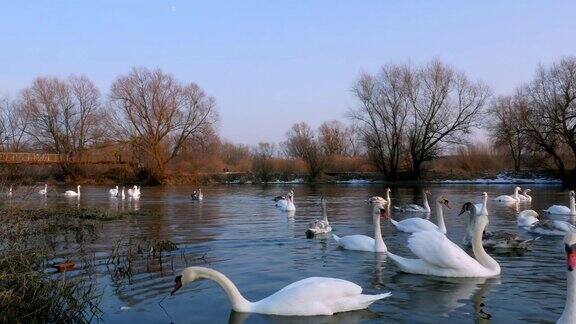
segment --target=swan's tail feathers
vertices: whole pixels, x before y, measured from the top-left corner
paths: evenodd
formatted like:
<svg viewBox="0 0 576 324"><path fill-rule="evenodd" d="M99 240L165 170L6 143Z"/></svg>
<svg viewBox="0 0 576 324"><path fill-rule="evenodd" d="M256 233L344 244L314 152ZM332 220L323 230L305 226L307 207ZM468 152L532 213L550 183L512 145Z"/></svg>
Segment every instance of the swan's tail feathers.
<svg viewBox="0 0 576 324"><path fill-rule="evenodd" d="M410 267L410 263L414 261L413 259L405 258L394 254L390 252L387 252L387 256L394 262L401 271L405 272L409 272Z"/></svg>
<svg viewBox="0 0 576 324"><path fill-rule="evenodd" d="M389 218L391 223L396 227L398 226L398 222L393 219L390 217Z"/></svg>
<svg viewBox="0 0 576 324"><path fill-rule="evenodd" d="M332 236L337 243L339 243L340 239L340 237L335 234L332 234Z"/></svg>

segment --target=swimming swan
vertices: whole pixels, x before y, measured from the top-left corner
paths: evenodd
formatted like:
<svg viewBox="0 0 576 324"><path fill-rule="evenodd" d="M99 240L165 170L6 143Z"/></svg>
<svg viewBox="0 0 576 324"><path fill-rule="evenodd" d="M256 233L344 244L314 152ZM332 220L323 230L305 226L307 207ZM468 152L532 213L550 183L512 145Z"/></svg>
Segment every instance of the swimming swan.
<svg viewBox="0 0 576 324"><path fill-rule="evenodd" d="M384 208L379 208L379 212L373 213L374 238L364 235L352 235L341 237L333 234L333 237L339 246L345 249L350 250L384 253L388 250L383 240L380 225L380 216L387 218L387 210Z"/></svg>
<svg viewBox="0 0 576 324"><path fill-rule="evenodd" d="M417 217L410 218L399 221L396 221L390 218L391 223L396 227L396 229L403 232L412 233L423 231L434 230L439 231L445 235L447 231L445 224L443 214L443 205L450 209L449 201L443 197L439 197L436 202L437 218L438 225L434 224L430 220Z"/></svg>
<svg viewBox="0 0 576 324"><path fill-rule="evenodd" d="M321 203L323 215L323 219L319 220L316 220L310 223L308 228L306 232L306 236L310 238L311 237L318 234L324 234L328 233L332 231L332 229L328 221L326 207L325 199L322 195L321 199Z"/></svg>
<svg viewBox="0 0 576 324"><path fill-rule="evenodd" d="M493 201L504 203L515 203L520 201L519 192L522 189L519 187L515 187L514 192L514 193L512 196L508 195L503 195L493 198Z"/></svg>
<svg viewBox="0 0 576 324"><path fill-rule="evenodd" d="M400 207L398 207L394 206L394 210L399 212L416 213L430 213L431 209L429 205L427 196L432 194L428 191L423 191L423 206L422 206L415 204L410 204Z"/></svg>
<svg viewBox="0 0 576 324"><path fill-rule="evenodd" d="M118 186L116 186L116 187L109 190L109 195L112 197L116 197L118 194L119 193Z"/></svg>
<svg viewBox="0 0 576 324"><path fill-rule="evenodd" d="M562 236L570 232L576 232L576 227L573 225L565 221L555 220L551 220L539 219L539 216L537 212L533 210L525 210L518 214L517 221L517 226L522 228L529 232L542 235L551 235Z"/></svg>
<svg viewBox="0 0 576 324"><path fill-rule="evenodd" d="M567 265L567 291L565 308L561 316L557 322L557 324L565 324L576 323L576 252L576 233L571 232L566 235L564 240Z"/></svg>
<svg viewBox="0 0 576 324"><path fill-rule="evenodd" d="M371 197L368 199L368 203L375 205L375 204L385 206L391 206L391 199L390 194L391 190L390 188L386 188L386 198L384 198L380 196L375 196Z"/></svg>
<svg viewBox="0 0 576 324"><path fill-rule="evenodd" d="M79 197L80 195L80 185L77 186L77 191L69 190L64 193L65 196L70 197Z"/></svg>
<svg viewBox="0 0 576 324"><path fill-rule="evenodd" d="M470 257L467 253L441 233L437 231L426 231L413 233L408 240L408 247L419 259L410 259L398 256L390 252L387 253L388 257L399 267L401 271L409 273L445 277L490 277L499 275L501 271L499 264L486 253L482 245L482 234L489 221L486 215L477 215L474 204L469 204L466 211L475 217L475 223L472 241L472 247L475 258Z"/></svg>
<svg viewBox="0 0 576 324"><path fill-rule="evenodd" d="M244 298L232 281L220 272L204 267L187 267L180 275L175 278L175 286L172 295L185 284L202 279L208 279L216 282L224 291L227 295L233 310L237 312L289 316L303 316L332 315L336 313L363 309L367 308L376 301L390 296L391 293L372 295L362 294L362 288L354 283L342 279L318 277L311 277L292 283L273 294L257 302L251 302Z"/></svg>
<svg viewBox="0 0 576 324"><path fill-rule="evenodd" d="M192 200L202 201L203 199L203 194L201 190L201 188L197 189L199 190L193 192L191 195Z"/></svg>
<svg viewBox="0 0 576 324"><path fill-rule="evenodd" d="M548 209L544 210L545 213L559 215L565 215L576 216L575 197L575 192L570 190L569 195L569 207L568 207L561 205L554 205L549 207Z"/></svg>

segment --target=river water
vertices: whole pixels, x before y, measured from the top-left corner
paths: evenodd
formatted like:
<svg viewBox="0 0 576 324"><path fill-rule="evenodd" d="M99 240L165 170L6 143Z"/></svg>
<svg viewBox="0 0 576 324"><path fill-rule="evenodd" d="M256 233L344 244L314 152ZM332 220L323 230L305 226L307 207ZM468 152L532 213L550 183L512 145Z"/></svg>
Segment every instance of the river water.
<svg viewBox="0 0 576 324"><path fill-rule="evenodd" d="M287 191L291 186L221 185L203 188L204 200L196 203L190 200L191 187L166 187L142 188L142 196L138 201L109 199L105 187L83 187L81 199L69 199L53 194L45 200L39 199L30 204L110 208L116 210L138 210L152 213L104 224L96 241L88 245L87 250L94 255L97 272L93 277L103 294L101 304L104 322L173 323L425 323L508 323L521 322L540 323L555 322L563 310L566 291L565 261L562 237L542 237L535 244L533 250L523 254L492 254L502 267L501 277L486 279L448 279L400 273L395 265L385 257L372 253L341 250L331 238L306 239L305 231L309 222L321 217L320 195L326 196L328 217L336 235L362 234L373 236L371 210L364 200L371 195L384 195L384 185L326 185L316 186L294 185L296 212L290 215L276 210L272 198ZM160 306L158 302L168 295L174 284L174 278L184 267L193 265L206 266L222 272L232 280L247 299L256 301L295 281L312 276L322 276L346 279L363 287L365 293L373 294L391 291L392 297L374 303L369 309L324 317L285 317L233 313L225 295L215 283L207 281L195 282L179 290L175 296L165 298ZM128 278L117 276L106 262L116 243L143 237L153 240L169 239L178 245L178 250L165 254L162 266L156 261L136 263L133 267L133 274ZM457 216L462 204L467 201L481 202L481 191L487 191L491 197L512 193L513 185L435 185L428 187L434 198L443 193L450 201L453 208L445 212L449 238L460 245L465 227L465 217ZM568 193L559 186L527 185L532 188L533 203L520 205L520 210L530 208L540 211L553 203L568 204ZM518 229L515 222L517 211L512 207L489 204L490 228L518 231L527 238L532 236ZM389 250L403 256L412 256L406 246L407 234L397 232L389 222L382 221L383 236ZM394 205L421 201L421 187L395 187L392 193ZM73 244L62 247L61 256L75 258ZM436 221L434 209L430 220ZM395 219L406 217L396 213Z"/></svg>

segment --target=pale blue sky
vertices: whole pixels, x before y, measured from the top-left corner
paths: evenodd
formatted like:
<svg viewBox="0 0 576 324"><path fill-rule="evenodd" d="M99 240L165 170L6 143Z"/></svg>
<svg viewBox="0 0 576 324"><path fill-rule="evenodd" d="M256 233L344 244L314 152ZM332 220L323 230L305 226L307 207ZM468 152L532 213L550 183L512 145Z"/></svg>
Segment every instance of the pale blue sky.
<svg viewBox="0 0 576 324"><path fill-rule="evenodd" d="M361 71L375 71L382 63L411 61L417 63L439 58L488 83L496 93L504 93L532 76L538 63L548 63L566 55L576 55L576 1L270 1L0 1L0 93L14 96L35 77L41 75L66 76L70 74L83 74L94 80L105 95L116 75L127 73L131 66L159 67L173 74L181 81L195 81L217 99L221 119L220 132L225 138L243 143L281 140L291 123L303 120L315 126L326 120L345 118L345 112L355 104L349 89Z"/></svg>

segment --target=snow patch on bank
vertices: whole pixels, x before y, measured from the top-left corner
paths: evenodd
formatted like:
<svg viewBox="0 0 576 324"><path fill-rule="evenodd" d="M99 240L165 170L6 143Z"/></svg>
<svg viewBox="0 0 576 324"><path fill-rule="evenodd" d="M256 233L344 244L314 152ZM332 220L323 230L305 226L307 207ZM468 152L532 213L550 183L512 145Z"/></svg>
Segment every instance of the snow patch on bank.
<svg viewBox="0 0 576 324"><path fill-rule="evenodd" d="M483 179L461 180L444 180L432 181L433 183L450 184L560 184L563 182L561 180L552 178L517 178L508 176L504 174L500 174L494 179Z"/></svg>

